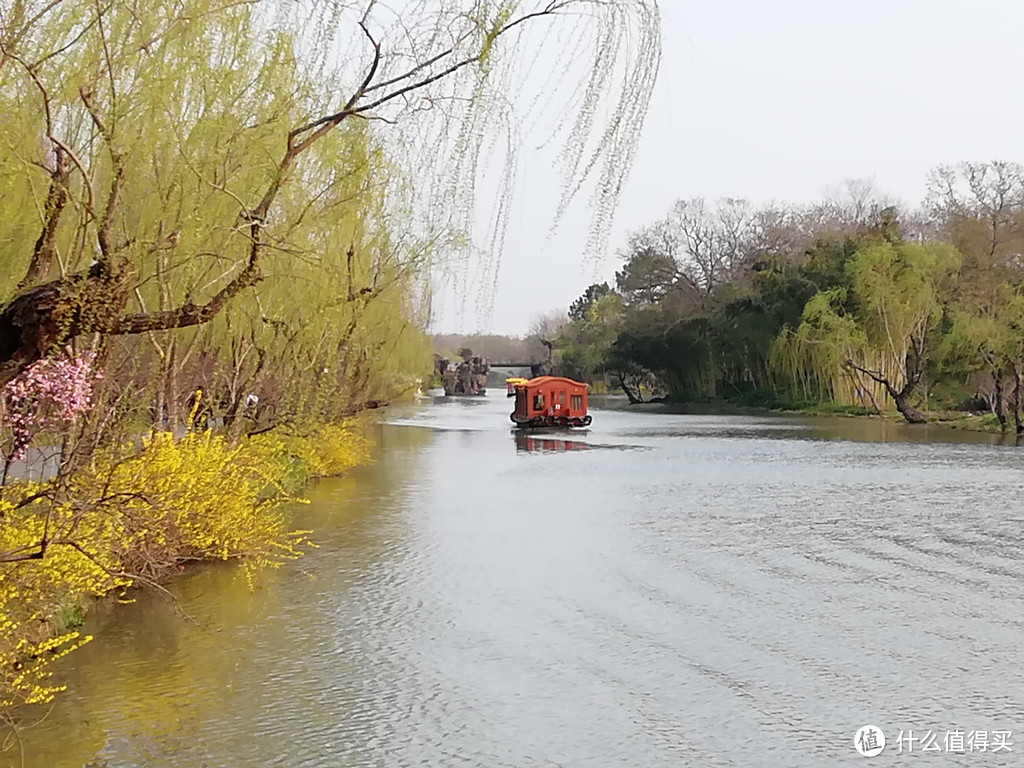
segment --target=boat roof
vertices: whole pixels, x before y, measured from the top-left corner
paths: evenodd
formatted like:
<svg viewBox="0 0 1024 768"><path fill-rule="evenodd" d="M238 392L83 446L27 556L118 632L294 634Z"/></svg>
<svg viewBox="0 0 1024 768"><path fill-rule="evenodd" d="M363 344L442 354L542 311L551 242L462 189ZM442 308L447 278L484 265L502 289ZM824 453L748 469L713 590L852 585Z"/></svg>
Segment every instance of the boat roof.
<svg viewBox="0 0 1024 768"><path fill-rule="evenodd" d="M528 380L523 386L530 388L540 386L559 383L577 387L587 388L588 384L570 379L565 377L553 376L541 376Z"/></svg>

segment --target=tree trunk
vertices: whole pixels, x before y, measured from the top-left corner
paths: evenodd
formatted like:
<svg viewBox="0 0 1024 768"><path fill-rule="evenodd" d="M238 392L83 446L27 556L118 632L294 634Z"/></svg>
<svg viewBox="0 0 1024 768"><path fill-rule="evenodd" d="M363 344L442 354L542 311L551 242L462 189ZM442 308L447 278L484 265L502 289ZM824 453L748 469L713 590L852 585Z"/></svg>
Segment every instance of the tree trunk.
<svg viewBox="0 0 1024 768"><path fill-rule="evenodd" d="M177 348L176 340L172 338L168 342L168 348L166 358L166 364L161 385L164 389L164 400L166 407L166 424L164 428L172 433L176 433L181 422L178 381Z"/></svg>
<svg viewBox="0 0 1024 768"><path fill-rule="evenodd" d="M902 391L892 393L893 398L897 409L907 422L913 424L920 424L927 423L927 415L909 404L909 394L912 392L905 387Z"/></svg>
<svg viewBox="0 0 1024 768"><path fill-rule="evenodd" d="M900 390L896 390L892 382L879 371L870 370L859 366L850 359L846 360L846 366L862 373L883 386L887 394L892 398L899 413L903 416L907 423L916 424L928 423L927 415L910 404L909 398L920 381L921 377L919 365L915 365L912 370L909 364L904 368L907 372L906 382Z"/></svg>
<svg viewBox="0 0 1024 768"><path fill-rule="evenodd" d="M862 390L871 403L871 406L877 415L881 416L882 410L876 399L874 395L868 387L864 387Z"/></svg>
<svg viewBox="0 0 1024 768"><path fill-rule="evenodd" d="M632 391L627 383L625 375L621 374L618 375L620 386L631 404L638 404L643 402L639 390L639 386L636 391L637 392Z"/></svg>
<svg viewBox="0 0 1024 768"><path fill-rule="evenodd" d="M171 310L146 313L125 314L130 286L124 273L112 273L101 264L92 266L88 274L78 274L52 281L23 291L0 310L0 388L37 361L61 348L81 333L98 332L110 335L128 335L202 325L213 319L234 296L262 280L262 274L253 261L233 278L205 304L197 305L190 302Z"/></svg>
<svg viewBox="0 0 1024 768"><path fill-rule="evenodd" d="M1002 370L997 370L993 372L994 390L992 404L993 411L1002 427L1005 427L1007 420L1005 406L1005 399L1002 384Z"/></svg>
<svg viewBox="0 0 1024 768"><path fill-rule="evenodd" d="M1011 364L1015 382L1013 400L1013 414L1015 427L1015 431L1018 436L1024 434L1024 425L1021 412L1022 402L1022 371L1022 367L1024 367L1024 360L1018 360Z"/></svg>
<svg viewBox="0 0 1024 768"><path fill-rule="evenodd" d="M157 382L156 390L154 394L154 408L152 421L152 425L155 430L160 431L164 430L167 424L166 415L166 411L165 388L163 380Z"/></svg>
<svg viewBox="0 0 1024 768"><path fill-rule="evenodd" d="M880 416L882 411L874 395L871 391L870 385L866 385L858 376L859 372L854 368L847 366L848 373L862 404L866 401L870 403L870 407Z"/></svg>

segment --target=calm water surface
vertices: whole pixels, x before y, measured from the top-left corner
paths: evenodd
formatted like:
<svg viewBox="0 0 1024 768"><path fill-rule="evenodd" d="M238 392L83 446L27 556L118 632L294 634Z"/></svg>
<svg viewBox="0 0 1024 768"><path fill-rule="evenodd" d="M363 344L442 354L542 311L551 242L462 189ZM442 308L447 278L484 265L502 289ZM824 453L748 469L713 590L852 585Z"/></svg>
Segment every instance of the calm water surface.
<svg viewBox="0 0 1024 768"><path fill-rule="evenodd" d="M852 734L865 723L881 726L890 742L877 764L917 760L934 766L1024 765L1024 503L1024 450L933 428L915 429L862 421L598 411L590 431L516 438L510 431L504 396L473 400L440 399L396 414L381 428L379 462L351 477L317 484L296 525L315 529L319 549L267 577L254 593L234 565L198 569L174 583L180 606L143 594L136 603L98 609L89 620L98 640L66 659L58 674L71 687L42 722L22 734L25 766L79 768L90 762L110 768L170 768L478 766L482 768L861 765ZM1012 753L896 753L898 731L959 730L1013 731ZM16 753L6 753L2 764L20 765Z"/></svg>

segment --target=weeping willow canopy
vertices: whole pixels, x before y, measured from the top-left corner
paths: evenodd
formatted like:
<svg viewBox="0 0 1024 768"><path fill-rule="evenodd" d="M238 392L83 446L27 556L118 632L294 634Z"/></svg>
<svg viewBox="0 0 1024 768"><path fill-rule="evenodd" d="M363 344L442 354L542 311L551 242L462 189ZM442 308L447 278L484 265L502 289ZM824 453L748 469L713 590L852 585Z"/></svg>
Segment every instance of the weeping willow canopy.
<svg viewBox="0 0 1024 768"><path fill-rule="evenodd" d="M660 55L657 5L651 0L552 0L536 2L261 0L121 0L92 4L69 0L7 0L0 8L0 136L6 149L0 155L0 300L12 300L1 319L17 336L42 305L27 291L57 277L33 336L0 351L5 380L43 353L40 347L92 329L112 334L152 332L207 323L243 292L273 277L304 279L302 265L326 268L321 284L342 297L375 295L384 273L401 276L407 301L422 315L432 266L441 263L447 275L466 275L469 256L482 250L486 275L496 276L515 178L516 152L528 124L552 116L564 184L556 219L575 198L587 193L593 215L590 250L602 249L649 101ZM486 242L475 242L474 214L484 172L494 156L502 160ZM93 264L95 275L71 284Z"/></svg>

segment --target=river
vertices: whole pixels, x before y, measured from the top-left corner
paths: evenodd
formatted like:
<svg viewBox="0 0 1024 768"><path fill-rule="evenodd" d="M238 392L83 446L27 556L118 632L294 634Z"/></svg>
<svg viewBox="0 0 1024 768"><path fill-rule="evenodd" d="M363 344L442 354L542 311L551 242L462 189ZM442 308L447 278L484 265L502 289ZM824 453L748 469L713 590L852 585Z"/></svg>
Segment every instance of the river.
<svg viewBox="0 0 1024 768"><path fill-rule="evenodd" d="M1024 451L985 436L866 420L672 414L615 408L597 409L589 431L517 437L509 430L510 401L494 392L481 399L438 399L388 415L375 465L310 488L311 505L298 509L296 526L313 529L319 548L267 575L253 592L236 565L203 566L186 572L172 584L179 604L145 592L133 604L100 606L87 621L98 639L62 661L57 676L70 686L42 722L22 731L24 764L33 768L176 768L468 766L481 768L718 766L793 767L861 765L853 735L862 725L878 726L888 741L878 763L920 759L933 766L1024 765L1024 505ZM960 755L955 750L958 731L971 738ZM20 766L17 748L0 759Z"/></svg>

